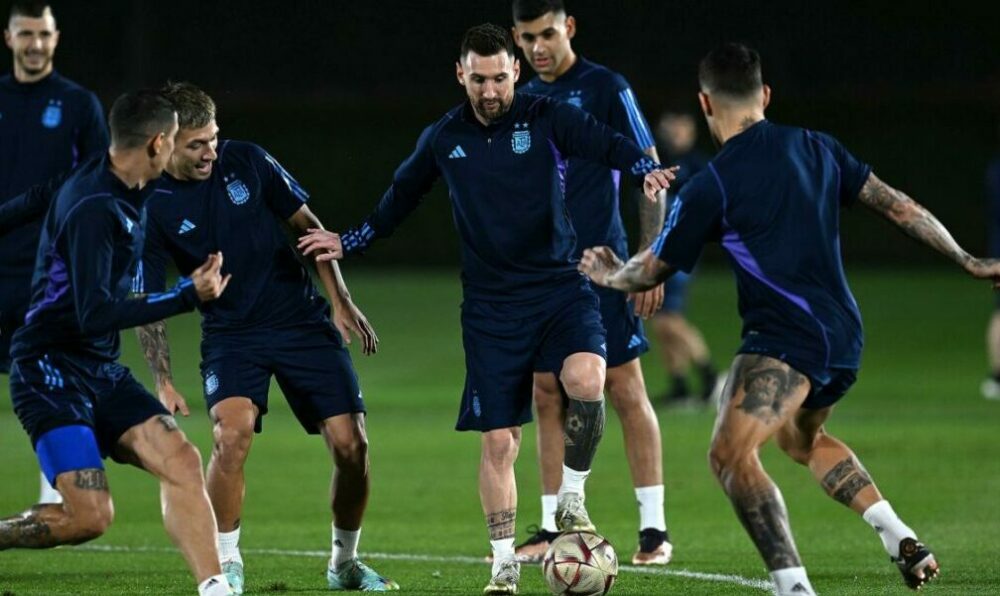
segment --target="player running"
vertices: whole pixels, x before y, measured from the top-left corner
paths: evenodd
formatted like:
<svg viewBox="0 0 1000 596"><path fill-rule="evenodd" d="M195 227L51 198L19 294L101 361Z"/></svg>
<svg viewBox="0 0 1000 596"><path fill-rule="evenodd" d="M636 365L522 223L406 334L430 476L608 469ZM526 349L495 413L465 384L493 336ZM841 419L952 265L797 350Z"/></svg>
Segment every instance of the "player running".
<svg viewBox="0 0 1000 596"><path fill-rule="evenodd" d="M834 406L855 382L863 342L860 314L845 280L839 248L839 208L858 201L887 218L913 237L944 254L976 278L1000 281L1000 262L974 258L963 250L934 216L906 195L884 183L829 135L771 123L763 117L772 91L762 83L759 55L743 45L728 44L712 52L700 63L700 102L711 132L723 147L705 171L688 182L669 214L663 232L653 246L622 263L607 246L586 251L580 266L597 284L633 292L662 282L676 270L691 271L705 241L719 240L733 262L743 323L743 343L734 362L717 418L710 454L711 467L772 574L777 595L814 594L793 540L781 493L763 469L757 451L771 436L790 457L807 467L831 497L854 510L875 529L908 587L919 588L940 572L934 556L885 500L854 453L842 442L826 433L823 426Z"/></svg>
<svg viewBox="0 0 1000 596"><path fill-rule="evenodd" d="M321 296L282 230L285 223L300 233L323 226L306 204L309 195L272 156L255 144L219 139L213 99L193 85L178 82L162 89L178 110L180 128L176 146L154 196L146 203L147 240L135 291L160 292L165 285L167 260L172 260L183 276L195 268L201 253L219 251L226 253L226 271L234 275L233 285L222 299L199 307L203 316L202 364L205 398L213 424L214 447L207 469L207 486L219 527L219 552L224 570L236 593L243 593L244 569L239 544L245 487L244 468L255 432L260 432L268 406L268 389L273 375L306 433L321 435L336 464L332 485L332 553L326 576L331 590L389 591L399 587L358 560L357 547L369 492L368 445L365 430L365 405L345 341L351 332L361 337L365 354L374 353L378 340L367 320L353 303L336 262L319 264L317 271L334 309ZM159 398L170 411L190 414L184 399L173 387L165 326L162 321L143 327L139 339L155 377Z"/></svg>
<svg viewBox="0 0 1000 596"><path fill-rule="evenodd" d="M456 74L469 99L423 131L413 154L402 163L377 208L362 225L342 235L345 254L363 252L375 239L388 237L441 177L447 182L461 243L464 295L462 322L467 378L456 429L481 431L480 494L493 552L493 577L484 590L486 594L514 594L517 590L520 569L513 550L517 498L513 466L520 443L522 425L531 420L532 374L540 362L562 362L560 381L568 397L565 427L566 450L555 520L560 530L594 528L584 506L584 487L604 426L605 333L600 321L597 298L572 261L575 237L565 206L565 171L568 157L586 158L623 171L636 184L655 169L659 188L673 178L635 144L577 108L545 97L513 92L520 69L510 36L492 23L469 28L462 42ZM337 235L315 231L304 237L299 245L306 254L341 246Z"/></svg>
<svg viewBox="0 0 1000 596"><path fill-rule="evenodd" d="M0 77L0 206L32 186L73 168L83 160L107 150L109 139L102 106L94 94L56 72L53 60L60 35L52 10L45 1L17 0L11 6L4 38L13 55L13 73ZM10 340L15 330L22 325L31 299L31 284L41 226L41 216L0 237L0 329L0 373L8 373L10 365ZM41 474L41 503L58 503L62 498Z"/></svg>
<svg viewBox="0 0 1000 596"><path fill-rule="evenodd" d="M627 456L639 509L639 546L632 560L633 564L668 564L672 551L665 523L661 441L658 421L647 396L639 356L649 350L640 318L654 315L663 299L663 285L651 290L630 296L604 288L595 288L600 302L601 321L607 334L607 367L605 391L622 424ZM638 144L651 159L659 161L651 133L630 85L621 75L576 55L570 43L576 32L575 18L567 14L562 0L514 0L513 5L513 37L537 76L521 88L523 92L544 95L575 105ZM542 521L536 531L514 551L522 562L540 562L558 533L555 523L556 496L561 482L563 454L563 406L558 377L562 361L538 361L534 376L534 401L538 419L537 433L542 490ZM627 239L619 208L620 172L600 163L570 158L567 168L565 198L577 237L576 259L585 247L608 244L622 259L628 256ZM663 227L665 198L661 193L654 202L639 198L640 246L649 246Z"/></svg>
<svg viewBox="0 0 1000 596"><path fill-rule="evenodd" d="M120 351L119 329L140 325L191 310L201 302L219 298L230 279L221 277L222 253L214 253L172 290L139 298L127 298L144 239L140 214L150 181L160 176L173 148L178 119L171 103L158 92L144 91L122 95L113 105L110 116L112 143L108 153L88 160L72 174L56 195L43 225L36 263L32 301L24 325L13 335L10 389L14 410L31 439L44 475L63 494L63 504L40 504L19 515L0 520L0 548L46 548L89 541L103 534L113 519L113 507L102 459L107 457L142 468L160 479L163 518L168 534L181 551L199 584L199 594L209 596L231 593L218 561L215 522L206 492L199 453L178 428L173 416L117 362Z"/></svg>

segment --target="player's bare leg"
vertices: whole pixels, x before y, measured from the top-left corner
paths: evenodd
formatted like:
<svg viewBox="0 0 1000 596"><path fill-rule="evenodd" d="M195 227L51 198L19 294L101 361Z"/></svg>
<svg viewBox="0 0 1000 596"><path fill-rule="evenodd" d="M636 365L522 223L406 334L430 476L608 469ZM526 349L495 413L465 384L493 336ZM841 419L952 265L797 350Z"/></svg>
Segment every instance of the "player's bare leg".
<svg viewBox="0 0 1000 596"><path fill-rule="evenodd" d="M808 467L817 481L832 498L855 511L876 529L889 555L899 568L908 587L917 588L938 575L939 567L932 553L918 541L915 533L896 515L891 506L882 496L866 470L853 452L841 441L826 433L824 424L833 408L815 410L802 409L780 429L777 435L777 443L793 460Z"/></svg>
<svg viewBox="0 0 1000 596"><path fill-rule="evenodd" d="M688 322L684 316L678 313L669 312L659 314L654 317L653 324L660 345L664 368L673 380L674 385L667 399L678 399L690 396L691 393L687 386L687 375L691 366L696 366L702 381L702 399L707 401L715 388L716 372L712 365L708 347L700 331Z"/></svg>
<svg viewBox="0 0 1000 596"><path fill-rule="evenodd" d="M479 489L481 501L489 533L493 558L492 578L484 592L488 594L516 594L519 577L519 567L514 554L514 541L516 518L517 495L514 465L518 455L522 431L520 427L510 427L483 432L481 438L482 450L479 474Z"/></svg>
<svg viewBox="0 0 1000 596"><path fill-rule="evenodd" d="M759 459L759 448L795 415L810 392L810 380L780 360L758 355L740 355L734 361L716 422L709 456L711 467L729 498L737 514L769 570L779 596L797 594L814 594L795 546L785 505L780 491L764 470Z"/></svg>
<svg viewBox="0 0 1000 596"><path fill-rule="evenodd" d="M229 587L221 569L217 547L217 528L205 485L201 457L197 449L187 439L171 415L156 416L131 428L120 437L116 449L119 457L149 472L159 479L163 521L168 534L181 553L199 584L199 591L203 594L217 593L229 594Z"/></svg>
<svg viewBox="0 0 1000 596"><path fill-rule="evenodd" d="M673 554L665 522L661 440L659 424L647 393L639 359L638 358L607 370L606 388L608 397L621 422L627 458L640 511L639 538L640 545L633 557L633 564L667 564Z"/></svg>
<svg viewBox="0 0 1000 596"><path fill-rule="evenodd" d="M219 558L229 581L237 593L242 593L244 579L243 562L239 548L241 511L245 494L244 466L253 440L255 423L259 412L257 407L248 397L229 397L217 403L211 408L210 415L213 422L213 450L207 469L207 489L218 524L219 532Z"/></svg>
<svg viewBox="0 0 1000 596"><path fill-rule="evenodd" d="M98 469L84 469L61 473L56 478L56 484L64 497L63 504L39 504L18 515L0 519L0 550L15 548L43 549L65 544L79 544L101 536L113 521L113 505L104 470Z"/></svg>
<svg viewBox="0 0 1000 596"><path fill-rule="evenodd" d="M368 444L363 413L336 415L326 419L320 425L320 432L333 458L335 466L331 481L331 508L333 513L331 558L328 567L328 581L331 589L342 590L386 591L399 589L397 584L379 575L358 559L357 548L360 537L362 520L367 504L370 490Z"/></svg>
<svg viewBox="0 0 1000 596"><path fill-rule="evenodd" d="M996 400L1000 400L1000 309L994 310L987 328L986 339L987 352L989 360L990 372L992 376L984 380L981 386L981 393L987 399Z"/></svg>
<svg viewBox="0 0 1000 596"><path fill-rule="evenodd" d="M568 398L564 427L564 439L565 445L563 471L557 506L556 522L559 530L596 531L584 505L585 485L598 445L603 434L605 422L605 408L603 394L606 371L604 358L593 353L579 352L571 355L564 360L560 375L560 381Z"/></svg>

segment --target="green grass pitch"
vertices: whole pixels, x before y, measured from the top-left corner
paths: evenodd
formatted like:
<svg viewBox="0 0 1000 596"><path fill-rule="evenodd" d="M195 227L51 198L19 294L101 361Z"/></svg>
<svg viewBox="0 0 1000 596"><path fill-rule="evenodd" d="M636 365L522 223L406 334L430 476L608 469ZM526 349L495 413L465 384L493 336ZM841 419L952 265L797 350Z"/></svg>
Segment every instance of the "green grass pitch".
<svg viewBox="0 0 1000 596"><path fill-rule="evenodd" d="M895 508L937 552L943 570L939 581L925 589L928 594L1000 594L1000 561L995 550L1000 533L1000 404L980 398L977 385L986 369L982 338L992 299L986 286L949 272L854 271L851 281L866 320L867 342L863 370L855 390L838 407L828 429L852 445ZM489 568L474 561L489 550L477 493L478 435L452 431L464 374L459 326L460 287L454 272L360 271L348 264L346 273L355 298L383 339L379 354L366 359L352 346L369 410L373 492L361 542L371 564L414 594L476 594L488 579ZM243 536L248 593L322 594L326 555L330 540L327 494L331 464L319 438L304 436L275 387L271 388L272 409L250 455ZM766 580L764 567L707 468L706 453L713 418L709 412L658 410L664 439L668 523L677 550L667 575L621 571L615 594L766 594L746 580ZM118 517L108 533L87 548L62 548L46 552L10 551L0 553L0 594L193 594L193 581L162 530L155 481L135 470L111 464L109 475ZM855 515L825 496L805 470L788 461L771 446L764 451L765 464L785 494L798 546L816 589L824 595L908 594L871 529ZM611 419L588 486L588 504L596 523L626 561L636 546L637 513L617 422ZM706 270L691 287L690 316L703 329L721 368L728 364L740 334L730 273ZM0 448L4 462L0 512L13 515L33 502L37 488L36 464L28 442L10 408L6 385L0 391ZM197 316L189 315L169 323L176 380L195 411L181 426L208 457L211 437L199 390ZM534 456L534 426L529 426L517 470L520 493L518 540L539 516L538 479ZM125 361L143 380L150 379L131 332L125 332ZM661 393L665 384L655 351L643 359L650 393ZM539 568L523 569L522 594L546 594Z"/></svg>

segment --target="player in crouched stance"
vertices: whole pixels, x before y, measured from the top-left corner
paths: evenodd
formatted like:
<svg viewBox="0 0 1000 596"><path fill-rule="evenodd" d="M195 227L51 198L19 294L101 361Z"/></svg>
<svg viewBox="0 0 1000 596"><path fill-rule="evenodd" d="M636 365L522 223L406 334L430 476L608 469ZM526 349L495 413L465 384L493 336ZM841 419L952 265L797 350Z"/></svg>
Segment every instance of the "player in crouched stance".
<svg viewBox="0 0 1000 596"><path fill-rule="evenodd" d="M794 543L781 493L765 472L758 457L759 447L774 436L786 454L807 467L829 496L857 512L875 529L908 587L917 589L940 573L935 557L893 510L851 449L823 429L834 405L853 385L860 362L862 335L860 312L846 284L839 249L839 207L858 201L889 219L910 235L950 258L975 278L1000 280L1000 262L974 258L962 249L933 215L902 192L885 184L832 137L804 129L776 125L763 118L771 90L762 84L759 55L745 46L730 43L710 53L700 65L701 105L711 132L723 147L706 169L685 186L667 218L662 235L652 246L623 263L605 246L586 251L579 268L600 285L634 293L658 284L678 270L691 271L705 241L719 240L731 257L738 282L740 312L744 322L742 347L733 364L716 423L710 453L711 467L768 567L779 596L814 594Z"/></svg>

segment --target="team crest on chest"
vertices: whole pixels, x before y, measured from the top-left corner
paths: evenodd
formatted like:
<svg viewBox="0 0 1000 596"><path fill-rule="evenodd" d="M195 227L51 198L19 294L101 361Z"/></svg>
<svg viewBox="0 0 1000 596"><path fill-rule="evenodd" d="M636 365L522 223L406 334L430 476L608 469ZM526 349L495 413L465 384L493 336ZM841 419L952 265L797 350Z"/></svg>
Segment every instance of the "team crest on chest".
<svg viewBox="0 0 1000 596"><path fill-rule="evenodd" d="M529 124L527 123L515 123L515 129L512 135L512 149L515 154L524 154L531 148L531 134L528 128Z"/></svg>
<svg viewBox="0 0 1000 596"><path fill-rule="evenodd" d="M55 128L60 125L62 118L62 100L51 99L42 114L41 121L42 125L47 128Z"/></svg>
<svg viewBox="0 0 1000 596"><path fill-rule="evenodd" d="M578 108L582 108L583 104L582 91L578 90L574 90L569 92L569 94L565 100L568 103Z"/></svg>
<svg viewBox="0 0 1000 596"><path fill-rule="evenodd" d="M242 181L234 177L230 181L228 177L225 177L227 194L234 205L241 205L247 202L250 197L250 193L248 188Z"/></svg>

